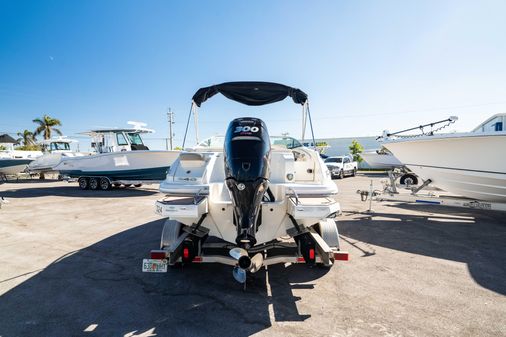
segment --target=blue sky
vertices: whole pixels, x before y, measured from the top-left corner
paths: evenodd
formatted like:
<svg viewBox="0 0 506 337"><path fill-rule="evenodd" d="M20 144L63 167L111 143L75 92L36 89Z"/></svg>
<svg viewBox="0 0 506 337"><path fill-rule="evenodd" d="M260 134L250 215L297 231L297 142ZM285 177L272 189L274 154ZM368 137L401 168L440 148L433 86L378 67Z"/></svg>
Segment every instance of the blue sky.
<svg viewBox="0 0 506 337"><path fill-rule="evenodd" d="M462 131L469 130L493 113L506 112L506 1L146 1L0 1L0 132L13 132L35 128L31 120L46 113L62 120L64 133L70 136L78 132L101 126L125 126L128 120L143 121L156 130L155 138L167 137L168 130L166 112L170 106L176 115L175 144L181 142L192 95L200 87L227 81L258 80L278 82L300 88L309 95L317 138L379 135L383 129L396 130L454 115L461 117L455 128ZM300 108L289 100L263 107L248 107L216 96L201 106L201 136L223 133L232 118L249 115L257 116L266 120L271 134L289 133L294 136L300 135Z"/></svg>

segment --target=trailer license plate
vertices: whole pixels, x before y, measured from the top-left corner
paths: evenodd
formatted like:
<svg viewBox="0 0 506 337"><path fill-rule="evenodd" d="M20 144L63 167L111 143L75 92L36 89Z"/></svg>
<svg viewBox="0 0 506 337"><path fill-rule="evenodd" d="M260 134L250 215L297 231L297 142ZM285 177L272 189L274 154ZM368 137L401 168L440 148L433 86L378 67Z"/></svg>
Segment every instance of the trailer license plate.
<svg viewBox="0 0 506 337"><path fill-rule="evenodd" d="M167 272L167 262L166 260L156 259L143 259L143 262L142 271L145 272L163 273Z"/></svg>

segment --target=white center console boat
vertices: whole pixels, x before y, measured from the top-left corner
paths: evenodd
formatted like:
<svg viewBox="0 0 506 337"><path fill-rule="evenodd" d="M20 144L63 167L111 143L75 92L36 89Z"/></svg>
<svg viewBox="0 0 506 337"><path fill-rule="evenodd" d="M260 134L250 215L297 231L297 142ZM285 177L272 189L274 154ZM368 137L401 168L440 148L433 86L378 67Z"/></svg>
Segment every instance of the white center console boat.
<svg viewBox="0 0 506 337"><path fill-rule="evenodd" d="M37 143L42 147L43 155L39 157L28 165L27 170L33 173L42 173L57 172L54 168L61 162L62 158L71 157L78 157L90 154L73 151L71 148L71 144L79 142L76 140L61 136L59 137L41 141Z"/></svg>
<svg viewBox="0 0 506 337"><path fill-rule="evenodd" d="M506 120L506 113L493 116L482 123L471 132L439 134L432 132L426 132L417 136L410 135L404 136L399 132L391 134L386 132L383 145L389 150L405 165L419 177L437 187L443 190L460 196L483 201L506 203L506 132L504 128ZM447 122L454 122L457 117L451 117Z"/></svg>
<svg viewBox="0 0 506 337"><path fill-rule="evenodd" d="M0 149L0 175L4 176L11 175L17 175L25 171L28 165L34 160L42 155L42 151L27 151L15 150L13 145L18 142L13 138L6 134L2 134L4 135L0 135L0 145L3 149Z"/></svg>
<svg viewBox="0 0 506 337"><path fill-rule="evenodd" d="M128 122L134 127L121 129L98 129L83 133L93 138L92 147L96 150L95 154L86 156L64 157L54 169L64 176L78 179L80 189L107 190L113 185L118 185L122 184L126 186L135 185L139 186L144 183L157 183L164 179L169 168L179 154L179 151L158 151L150 150L143 144L142 134L154 132L153 130L145 128L145 124L136 122Z"/></svg>

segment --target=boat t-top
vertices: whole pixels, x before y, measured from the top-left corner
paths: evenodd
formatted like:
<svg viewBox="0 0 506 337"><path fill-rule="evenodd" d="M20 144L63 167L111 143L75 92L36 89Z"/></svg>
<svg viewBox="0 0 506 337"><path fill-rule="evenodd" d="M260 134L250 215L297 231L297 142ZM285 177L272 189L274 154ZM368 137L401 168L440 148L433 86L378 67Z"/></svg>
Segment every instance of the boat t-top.
<svg viewBox="0 0 506 337"><path fill-rule="evenodd" d="M179 151L150 150L144 143L141 135L154 132L154 130L146 128L146 124L138 122L127 122L133 127L129 128L112 128L96 129L82 133L92 138L92 148L96 151L92 155L73 157L64 157L54 169L60 172L60 174L66 177L77 179L81 189L98 189L107 190L113 185L117 186L122 184L126 186L134 185L139 186L144 183L157 183L164 179L167 171L178 155Z"/></svg>

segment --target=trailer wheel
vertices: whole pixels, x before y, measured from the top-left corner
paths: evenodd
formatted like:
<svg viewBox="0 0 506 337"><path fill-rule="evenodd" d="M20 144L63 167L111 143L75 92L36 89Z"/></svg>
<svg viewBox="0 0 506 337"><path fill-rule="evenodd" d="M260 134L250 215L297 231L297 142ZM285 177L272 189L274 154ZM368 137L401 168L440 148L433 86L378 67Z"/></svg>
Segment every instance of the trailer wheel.
<svg viewBox="0 0 506 337"><path fill-rule="evenodd" d="M103 190L109 190L111 188L111 184L109 179L106 177L102 177L100 180L100 189Z"/></svg>
<svg viewBox="0 0 506 337"><path fill-rule="evenodd" d="M162 232L160 248L162 249L166 247L168 247L178 239L181 233L181 228L182 224L180 222L173 220L167 219L164 224L164 226Z"/></svg>
<svg viewBox="0 0 506 337"><path fill-rule="evenodd" d="M125 187L130 187L133 185L131 184L124 184Z"/></svg>
<svg viewBox="0 0 506 337"><path fill-rule="evenodd" d="M121 186L121 184L119 183L113 183L113 186L117 188Z"/></svg>
<svg viewBox="0 0 506 337"><path fill-rule="evenodd" d="M97 190L97 189L99 186L99 180L96 178L90 178L89 181L89 188L92 190Z"/></svg>
<svg viewBox="0 0 506 337"><path fill-rule="evenodd" d="M324 219L319 221L319 222L315 227L315 229L322 238L327 244L330 247L339 249L339 235L336 223L333 219Z"/></svg>
<svg viewBox="0 0 506 337"><path fill-rule="evenodd" d="M337 227L335 221L332 219L325 219L319 221L315 228L318 233L327 244L331 248L335 249L339 249L339 235ZM331 265L326 265L323 263L317 263L317 266L324 269L330 269L335 261L334 257L332 255L330 258Z"/></svg>
<svg viewBox="0 0 506 337"><path fill-rule="evenodd" d="M79 187L83 190L87 190L89 187L89 182L88 178L82 177L81 176L78 180Z"/></svg>
<svg viewBox="0 0 506 337"><path fill-rule="evenodd" d="M137 188L142 186L142 184L136 184L133 186Z"/></svg>
<svg viewBox="0 0 506 337"><path fill-rule="evenodd" d="M401 176L400 181L399 181L401 185L417 185L418 183L418 178L414 174L408 173Z"/></svg>

